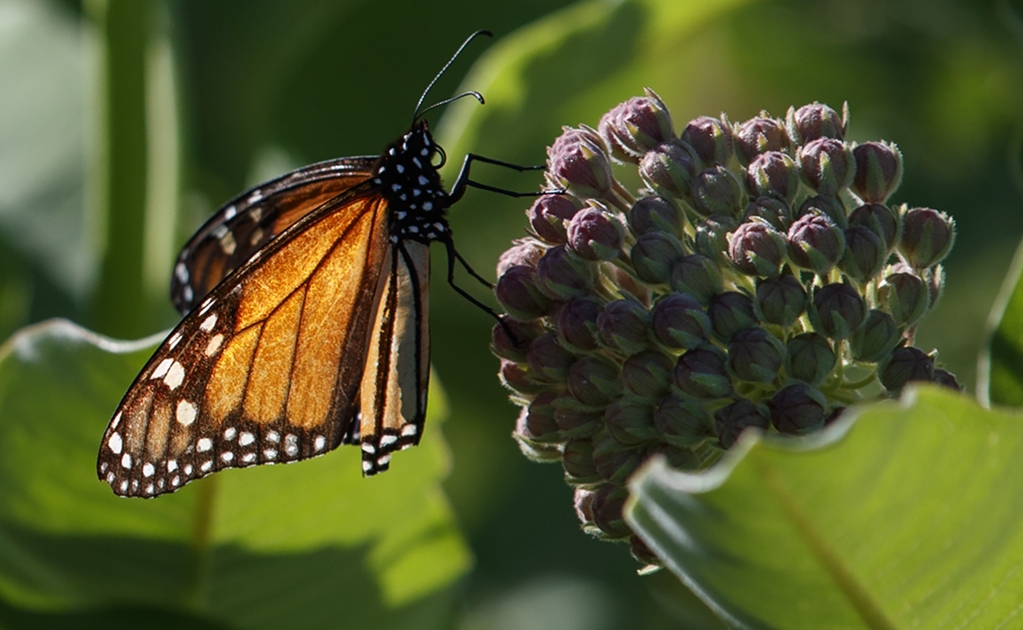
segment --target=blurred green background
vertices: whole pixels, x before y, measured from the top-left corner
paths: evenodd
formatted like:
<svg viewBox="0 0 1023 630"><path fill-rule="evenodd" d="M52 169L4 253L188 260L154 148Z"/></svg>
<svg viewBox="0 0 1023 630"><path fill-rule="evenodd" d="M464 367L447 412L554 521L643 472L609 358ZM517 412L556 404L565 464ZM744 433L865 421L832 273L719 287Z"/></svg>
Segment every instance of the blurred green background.
<svg viewBox="0 0 1023 630"><path fill-rule="evenodd" d="M985 339L985 322L1023 229L1023 3L1006 0L819 0L470 1L177 1L0 0L0 340L26 324L61 315L114 338L137 338L169 327L178 321L165 294L172 259L185 239L219 204L252 184L306 163L338 156L373 154L405 130L421 90L467 34L482 27L495 32L494 41L477 41L435 87L434 101L469 87L485 93L487 105L462 102L430 117L452 163L445 173L450 182L466 150L521 164L539 163L562 125L596 124L603 112L649 85L669 103L680 131L690 118L726 112L733 121L817 101L851 108L851 140L894 140L906 156L903 183L892 201L936 208L954 215L959 227L943 300L921 327L917 346L940 349L944 364L975 392L976 357ZM498 365L487 349L491 321L452 292L435 272L432 296L433 363L451 408L444 430L455 463L445 486L477 560L464 583L457 628L556 628L674 627L683 616L700 628L699 607L668 574L640 578L626 548L592 541L580 532L560 469L530 464L509 437L517 414L494 376ZM471 190L449 215L460 251L480 272L489 277L501 251L524 232L524 202ZM473 172L476 180L514 190L535 190L542 178L484 166ZM485 290L463 276L462 286L485 298Z"/></svg>

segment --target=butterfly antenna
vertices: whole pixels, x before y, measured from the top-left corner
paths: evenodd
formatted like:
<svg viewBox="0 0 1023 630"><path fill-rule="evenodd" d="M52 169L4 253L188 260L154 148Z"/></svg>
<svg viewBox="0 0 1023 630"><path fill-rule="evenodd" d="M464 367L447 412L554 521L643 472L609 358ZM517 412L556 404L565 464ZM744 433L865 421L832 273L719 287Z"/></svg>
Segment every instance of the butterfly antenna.
<svg viewBox="0 0 1023 630"><path fill-rule="evenodd" d="M489 30L479 30L470 35L461 45L428 85L418 100L414 113L413 120L413 125L419 119L421 115L439 105L448 103L455 99L463 97L467 95L474 95L482 104L483 98L476 92L467 92L459 96L434 105L421 112L420 110L427 95L435 84L466 47L471 42L479 36L484 35L490 37L494 36Z"/></svg>

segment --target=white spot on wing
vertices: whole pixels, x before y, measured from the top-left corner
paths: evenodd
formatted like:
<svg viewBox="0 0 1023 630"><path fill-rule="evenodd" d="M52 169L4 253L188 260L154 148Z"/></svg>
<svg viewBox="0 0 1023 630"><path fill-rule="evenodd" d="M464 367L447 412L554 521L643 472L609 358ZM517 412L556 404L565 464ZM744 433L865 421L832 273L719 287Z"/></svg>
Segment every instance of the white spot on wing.
<svg viewBox="0 0 1023 630"><path fill-rule="evenodd" d="M143 473L144 477L150 477L155 473L155 468L153 464L146 462L143 467Z"/></svg>
<svg viewBox="0 0 1023 630"><path fill-rule="evenodd" d="M315 451L319 451L323 449L325 445L325 441L326 441L324 436L316 436L313 446Z"/></svg>
<svg viewBox="0 0 1023 630"><path fill-rule="evenodd" d="M212 468L213 462L212 460L206 460L208 461L202 463L199 469L203 472L207 472Z"/></svg>
<svg viewBox="0 0 1023 630"><path fill-rule="evenodd" d="M385 434L381 436L380 443L380 447L387 447L393 444L398 440L397 436L390 434Z"/></svg>
<svg viewBox="0 0 1023 630"><path fill-rule="evenodd" d="M217 321L217 317L216 313L210 315L204 320L200 326L200 329L207 332L211 331L215 326Z"/></svg>
<svg viewBox="0 0 1023 630"><path fill-rule="evenodd" d="M272 460L277 457L277 450L273 449L267 449L263 451L265 459Z"/></svg>
<svg viewBox="0 0 1023 630"><path fill-rule="evenodd" d="M226 452L221 453L220 457L225 463L233 461L234 456L233 452L229 451L224 451Z"/></svg>
<svg viewBox="0 0 1023 630"><path fill-rule="evenodd" d="M284 447L285 452L288 456L293 457L297 455L299 450L297 440L297 435L293 434L289 434L285 436Z"/></svg>
<svg viewBox="0 0 1023 630"><path fill-rule="evenodd" d="M212 446L212 441L208 438L204 437L199 439L196 444L196 448L198 452L205 452L211 450Z"/></svg>
<svg viewBox="0 0 1023 630"><path fill-rule="evenodd" d="M242 432L239 437L239 444L242 446L247 446L251 444L255 441L255 437L252 433L248 432Z"/></svg>
<svg viewBox="0 0 1023 630"><path fill-rule="evenodd" d="M193 423L197 414L197 410L194 404L186 400L180 400L177 406L175 417L178 423L187 427Z"/></svg>
<svg viewBox="0 0 1023 630"><path fill-rule="evenodd" d="M229 231L219 240L222 251L229 256L234 254L237 245L233 233Z"/></svg>
<svg viewBox="0 0 1023 630"><path fill-rule="evenodd" d="M223 342L224 338L223 334L218 333L218 334L213 336L208 343L205 352L206 356L211 357L215 355L219 350Z"/></svg>
<svg viewBox="0 0 1023 630"><path fill-rule="evenodd" d="M153 380L159 379L164 377L171 366L175 361L169 358L166 358L157 365L152 374L150 378Z"/></svg>
<svg viewBox="0 0 1023 630"><path fill-rule="evenodd" d="M224 212L224 220L229 220L235 217L237 213L237 208L233 205L226 208Z"/></svg>
<svg viewBox="0 0 1023 630"><path fill-rule="evenodd" d="M182 384L185 377L185 370L182 364L173 360L164 379L164 382L169 389L173 390Z"/></svg>
<svg viewBox="0 0 1023 630"><path fill-rule="evenodd" d="M131 469L133 463L131 455L128 453L124 453L121 460L121 464L123 468L127 469Z"/></svg>
<svg viewBox="0 0 1023 630"><path fill-rule="evenodd" d="M223 434L225 441L232 441L237 434L237 430L233 427L228 427Z"/></svg>
<svg viewBox="0 0 1023 630"><path fill-rule="evenodd" d="M273 443L279 443L280 439L278 432L272 430L267 433L266 438L267 441Z"/></svg>
<svg viewBox="0 0 1023 630"><path fill-rule="evenodd" d="M251 463L255 461L256 455L255 453L248 453L244 455L243 455L241 459L242 462L247 463Z"/></svg>
<svg viewBox="0 0 1023 630"><path fill-rule="evenodd" d="M418 426L414 424L407 424L402 428L401 433L404 436L415 436L418 432Z"/></svg>
<svg viewBox="0 0 1023 630"><path fill-rule="evenodd" d="M167 462L166 467L168 473L173 472L178 469L178 465L177 461L172 459Z"/></svg>
<svg viewBox="0 0 1023 630"><path fill-rule="evenodd" d="M122 438L118 432L114 432L108 440L108 446L114 454L120 454L122 450L123 444Z"/></svg>

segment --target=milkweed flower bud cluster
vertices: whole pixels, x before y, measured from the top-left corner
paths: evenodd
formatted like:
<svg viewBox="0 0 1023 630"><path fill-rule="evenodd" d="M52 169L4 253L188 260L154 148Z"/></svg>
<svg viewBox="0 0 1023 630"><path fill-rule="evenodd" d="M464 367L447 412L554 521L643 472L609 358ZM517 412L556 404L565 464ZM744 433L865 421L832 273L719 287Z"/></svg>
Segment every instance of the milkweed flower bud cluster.
<svg viewBox="0 0 1023 630"><path fill-rule="evenodd" d="M648 90L605 113L597 128L566 129L548 150L548 195L539 196L527 212L531 233L501 256L495 295L507 313L493 332L492 347L501 360L500 377L522 409L514 433L525 455L539 462L561 462L567 482L575 487L575 508L586 530L604 539L628 539L638 560L655 564L654 557L631 532L622 517L627 477L651 455L662 454L676 467L693 470L708 466L749 427L796 436L818 430L856 400L898 394L909 381L932 381L958 388L953 376L935 365L936 357L912 346L915 328L940 295L944 277L940 263L953 246L954 220L937 210L890 203L902 175L902 155L893 143L847 141L848 114L817 103L790 110L784 120L765 113L735 125L726 118L699 117L678 130L660 97ZM642 181L639 191L630 190L621 181Z"/></svg>

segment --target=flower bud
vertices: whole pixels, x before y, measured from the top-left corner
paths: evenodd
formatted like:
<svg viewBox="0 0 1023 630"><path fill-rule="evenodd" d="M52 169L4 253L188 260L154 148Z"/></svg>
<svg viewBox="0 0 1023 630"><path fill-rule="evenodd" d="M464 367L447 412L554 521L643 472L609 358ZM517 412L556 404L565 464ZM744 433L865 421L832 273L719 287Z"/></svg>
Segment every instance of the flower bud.
<svg viewBox="0 0 1023 630"><path fill-rule="evenodd" d="M512 267L517 266L524 266L535 268L536 264L546 251L542 245L533 239L522 239L514 242L513 246L501 254L497 265L496 272L498 276L502 275Z"/></svg>
<svg viewBox="0 0 1023 630"><path fill-rule="evenodd" d="M637 445L647 442L658 440L659 436L653 418L653 407L648 404L627 398L621 398L608 407L605 413L606 428L611 437L620 444L629 445Z"/></svg>
<svg viewBox="0 0 1023 630"><path fill-rule="evenodd" d="M817 196L808 197L802 202L795 214L795 218L800 218L809 214L823 214L829 218L840 228L844 229L848 224L848 218L845 207L840 199L829 195L815 195Z"/></svg>
<svg viewBox="0 0 1023 630"><path fill-rule="evenodd" d="M496 298L506 312L517 319L525 321L532 320L546 315L551 311L553 306L550 299L540 290L535 271L532 267L517 265L508 269L499 277L495 290Z"/></svg>
<svg viewBox="0 0 1023 630"><path fill-rule="evenodd" d="M810 321L816 330L835 340L846 339L863 324L866 316L866 309L863 299L854 288L845 284L835 283L827 285L816 290L809 312Z"/></svg>
<svg viewBox="0 0 1023 630"><path fill-rule="evenodd" d="M500 366L499 374L502 384L513 392L513 398L517 398L516 393L520 396L530 396L538 394L548 388L542 381L534 378L527 365L508 360L502 359Z"/></svg>
<svg viewBox="0 0 1023 630"><path fill-rule="evenodd" d="M691 254L680 259L673 265L669 284L674 291L688 294L702 304L706 305L712 297L723 291L723 281L720 268L705 256L698 254Z"/></svg>
<svg viewBox="0 0 1023 630"><path fill-rule="evenodd" d="M572 219L567 231L568 247L578 256L587 260L613 260L619 256L624 237L624 230L616 218L605 210L592 206L580 210Z"/></svg>
<svg viewBox="0 0 1023 630"><path fill-rule="evenodd" d="M647 153L641 160L639 171L644 180L656 191L677 198L684 198L688 197L692 183L700 169L699 159L691 148L680 141L670 141L662 144Z"/></svg>
<svg viewBox="0 0 1023 630"><path fill-rule="evenodd" d="M603 311L597 318L597 325L601 340L606 347L627 354L634 354L648 348L648 334L650 327L650 319L649 314L643 306L634 300L624 299L610 302L606 304Z"/></svg>
<svg viewBox="0 0 1023 630"><path fill-rule="evenodd" d="M788 133L796 144L807 144L820 138L844 139L848 124L848 110L844 109L841 116L832 108L824 104L815 102L796 109L790 108L786 118Z"/></svg>
<svg viewBox="0 0 1023 630"><path fill-rule="evenodd" d="M533 443L524 439L516 433L512 433L522 453L526 458L535 463L552 463L562 461L562 453L560 445L552 445Z"/></svg>
<svg viewBox="0 0 1023 630"><path fill-rule="evenodd" d="M694 298L686 294L672 293L660 299L651 311L651 326L654 338L665 347L673 349L692 349L702 344L710 336L710 320L703 308Z"/></svg>
<svg viewBox="0 0 1023 630"><path fill-rule="evenodd" d="M628 491L624 486L608 483L599 487L591 503L594 516L594 521L606 538L611 539L621 539L630 536L632 532L624 521L623 514L624 503L628 497Z"/></svg>
<svg viewBox="0 0 1023 630"><path fill-rule="evenodd" d="M553 298L562 300L586 296L596 281L597 273L595 265L591 262L583 260L571 252L562 244L549 249L537 263L536 272L537 284L544 293Z"/></svg>
<svg viewBox="0 0 1023 630"><path fill-rule="evenodd" d="M596 493L591 489L583 487L578 487L574 488L573 504L576 514L582 525L589 526L593 524L592 500Z"/></svg>
<svg viewBox="0 0 1023 630"><path fill-rule="evenodd" d="M636 535L631 535L628 540L630 547L630 553L635 560L645 567L653 569L661 567L663 563L657 555ZM641 570L642 574L646 572Z"/></svg>
<svg viewBox="0 0 1023 630"><path fill-rule="evenodd" d="M867 142L854 147L853 154L856 165L852 188L858 197L865 203L883 203L899 186L902 175L902 154L894 143L882 142Z"/></svg>
<svg viewBox="0 0 1023 630"><path fill-rule="evenodd" d="M891 395L897 396L906 384L912 381L920 381L931 382L934 377L934 367L932 359L922 351L912 346L898 347L890 354L879 362L877 366L877 372L880 382Z"/></svg>
<svg viewBox="0 0 1023 630"><path fill-rule="evenodd" d="M527 359L530 370L534 378L541 379L546 382L561 383L565 382L568 376L569 370L576 358L572 353L565 349L558 343L556 333L550 332L539 336L530 345L527 354Z"/></svg>
<svg viewBox="0 0 1023 630"><path fill-rule="evenodd" d="M664 399L653 414L654 422L662 440L673 445L683 447L692 447L700 444L709 438L715 436L712 420L707 411L705 406L690 402L680 395L673 395Z"/></svg>
<svg viewBox="0 0 1023 630"><path fill-rule="evenodd" d="M809 187L821 195L836 196L852 182L855 172L855 164L851 148L845 142L832 138L819 138L810 142L799 150L798 157L802 179Z"/></svg>
<svg viewBox="0 0 1023 630"><path fill-rule="evenodd" d="M634 235L639 236L652 231L659 231L677 236L681 234L684 222L683 214L674 204L659 196L651 195L639 199L630 210L628 218L629 227Z"/></svg>
<svg viewBox="0 0 1023 630"><path fill-rule="evenodd" d="M611 189L613 179L610 160L599 135L593 130L585 126L579 129L564 128L563 132L548 149L548 163L547 174L553 184L579 198L603 198Z"/></svg>
<svg viewBox="0 0 1023 630"><path fill-rule="evenodd" d="M491 349L496 356L514 361L522 362L526 361L526 356L530 343L543 333L543 328L536 322L522 322L507 316L503 316L500 322L493 327L492 334Z"/></svg>
<svg viewBox="0 0 1023 630"><path fill-rule="evenodd" d="M878 203L870 203L859 206L849 216L849 226L865 226L879 236L889 254L894 248L901 233L901 224L895 213L886 206Z"/></svg>
<svg viewBox="0 0 1023 630"><path fill-rule="evenodd" d="M944 387L957 391L962 391L963 387L958 383L954 375L946 370L935 368L933 376L933 382Z"/></svg>
<svg viewBox="0 0 1023 630"><path fill-rule="evenodd" d="M702 116L691 121L680 135L681 139L692 147L704 165L709 165L713 164L724 165L729 161L733 153L732 131L729 125L716 118Z"/></svg>
<svg viewBox="0 0 1023 630"><path fill-rule="evenodd" d="M759 155L747 166L746 183L747 190L752 197L765 196L777 198L791 204L794 200L800 186L800 172L794 160L786 154L780 151L770 151Z"/></svg>
<svg viewBox="0 0 1023 630"><path fill-rule="evenodd" d="M707 344L698 348L689 350L679 358L675 368L675 383L682 392L694 397L707 399L722 398L732 393L732 384L726 368L726 358L723 352L715 346Z"/></svg>
<svg viewBox="0 0 1023 630"><path fill-rule="evenodd" d="M668 394L673 380L674 360L660 352L652 350L646 350L628 357L622 365L621 380L626 390L636 396L645 399L660 399Z"/></svg>
<svg viewBox="0 0 1023 630"><path fill-rule="evenodd" d="M566 481L571 484L590 484L601 480L601 476L597 470L594 460L594 446L590 439L573 439L566 442L563 452L562 462L566 475Z"/></svg>
<svg viewBox="0 0 1023 630"><path fill-rule="evenodd" d="M737 216L742 209L743 194L739 183L728 169L720 165L716 165L698 173L692 184L691 193L693 207L700 216L705 217L714 215Z"/></svg>
<svg viewBox="0 0 1023 630"><path fill-rule="evenodd" d="M942 294L945 281L945 273L942 265L938 265L933 268L925 275L927 284L929 291L929 307L934 309Z"/></svg>
<svg viewBox="0 0 1023 630"><path fill-rule="evenodd" d="M790 339L786 347L787 354L786 369L790 376L815 387L823 383L832 372L836 364L837 356L828 339L819 333L809 332L797 335Z"/></svg>
<svg viewBox="0 0 1023 630"><path fill-rule="evenodd" d="M561 436L566 439L591 437L604 427L604 409L583 404L569 393L562 393L552 400L553 412L553 417Z"/></svg>
<svg viewBox="0 0 1023 630"><path fill-rule="evenodd" d="M603 116L598 127L600 134L612 151L614 157L624 162L638 163L640 158L648 151L673 138L674 130L670 112L654 91L646 88L644 97L634 97L620 104Z"/></svg>
<svg viewBox="0 0 1023 630"><path fill-rule="evenodd" d="M844 252L845 245L843 231L828 217L821 214L807 214L796 220L788 230L789 255L793 263L802 268L810 270L820 276L826 276Z"/></svg>
<svg viewBox="0 0 1023 630"><path fill-rule="evenodd" d="M609 360L595 356L587 356L577 360L572 364L567 376L567 384L569 392L579 401L585 405L597 407L605 406L622 393L621 373L617 365Z"/></svg>
<svg viewBox="0 0 1023 630"><path fill-rule="evenodd" d="M749 202L746 206L743 215L745 222L757 217L767 220L777 230L787 231L792 221L792 212L788 204L782 200L765 196L761 196Z"/></svg>
<svg viewBox="0 0 1023 630"><path fill-rule="evenodd" d="M821 392L803 383L793 383L779 390L772 398L769 404L771 422L776 429L782 433L799 435L808 433L823 426L825 419L828 414L828 407L826 399Z"/></svg>
<svg viewBox="0 0 1023 630"><path fill-rule="evenodd" d="M563 341L573 348L583 351L592 351L598 349L597 324L597 319L604 306L600 301L590 298L573 298L561 310L558 316L557 330L561 335Z"/></svg>
<svg viewBox="0 0 1023 630"><path fill-rule="evenodd" d="M727 234L735 229L738 225L738 221L733 218L720 215L715 215L700 222L696 227L696 252L722 265L729 260L727 253L728 246Z"/></svg>
<svg viewBox="0 0 1023 630"><path fill-rule="evenodd" d="M570 195L553 193L538 196L528 211L527 216L534 233L545 242L552 245L565 244L567 231L566 225L579 210L578 201Z"/></svg>
<svg viewBox="0 0 1023 630"><path fill-rule="evenodd" d="M850 339L850 347L854 358L860 361L871 362L877 362L886 356L898 345L902 338L896 322L890 314L880 310L872 309L868 314L863 326L853 333Z"/></svg>
<svg viewBox="0 0 1023 630"><path fill-rule="evenodd" d="M645 233L637 239L631 250L631 261L636 274L643 281L654 284L660 284L667 283L670 278L673 265L684 255L683 247L677 238L664 232L655 231Z"/></svg>
<svg viewBox="0 0 1023 630"><path fill-rule="evenodd" d="M763 111L760 116L746 121L738 126L734 134L734 144L737 156L742 164L746 166L753 162L758 155L772 151L784 151L790 147L790 140L781 121L770 117Z"/></svg>
<svg viewBox="0 0 1023 630"><path fill-rule="evenodd" d="M741 271L749 275L773 277L777 275L780 266L784 261L787 245L785 237L776 230L764 219L754 218L740 226L727 236L729 257L734 265Z"/></svg>
<svg viewBox="0 0 1023 630"><path fill-rule="evenodd" d="M552 393L541 393L535 397L520 415L516 430L517 435L523 439L537 444L550 443L555 443L563 441L554 418L554 408L552 403L556 395Z"/></svg>
<svg viewBox="0 0 1023 630"><path fill-rule="evenodd" d="M785 353L785 347L779 339L762 328L752 328L737 333L728 348L728 367L735 377L748 382L770 383L774 381L780 371Z"/></svg>
<svg viewBox="0 0 1023 630"><path fill-rule="evenodd" d="M743 293L731 291L717 295L711 299L708 310L713 332L723 343L730 343L736 334L741 331L758 325L759 322L755 312L752 300Z"/></svg>
<svg viewBox="0 0 1023 630"><path fill-rule="evenodd" d="M769 427L768 411L763 406L755 404L749 400L742 398L715 412L714 417L714 430L723 448L731 448L736 442L743 431L750 427L765 430Z"/></svg>
<svg viewBox="0 0 1023 630"><path fill-rule="evenodd" d="M807 303L807 294L799 280L791 274L786 273L776 278L760 279L757 284L756 298L761 317L765 322L785 327L792 326L801 314L805 311Z"/></svg>
<svg viewBox="0 0 1023 630"><path fill-rule="evenodd" d="M918 270L927 268L941 261L951 251L955 238L955 224L953 219L946 214L929 208L914 208L907 211L902 217L902 232L898 248L903 257L913 268Z"/></svg>
<svg viewBox="0 0 1023 630"><path fill-rule="evenodd" d="M865 226L860 225L847 228L844 232L846 247L842 258L838 265L842 272L858 283L863 284L874 278L880 272L888 258L889 253L879 236Z"/></svg>
<svg viewBox="0 0 1023 630"><path fill-rule="evenodd" d="M911 273L901 272L888 275L878 287L878 301L885 311L892 315L897 325L902 328L915 324L928 311L930 298L929 289L922 279Z"/></svg>
<svg viewBox="0 0 1023 630"><path fill-rule="evenodd" d="M632 473L642 464L645 454L644 449L640 448L633 444L623 444L607 432L594 438L594 462L599 475L604 480L614 484L623 484Z"/></svg>

